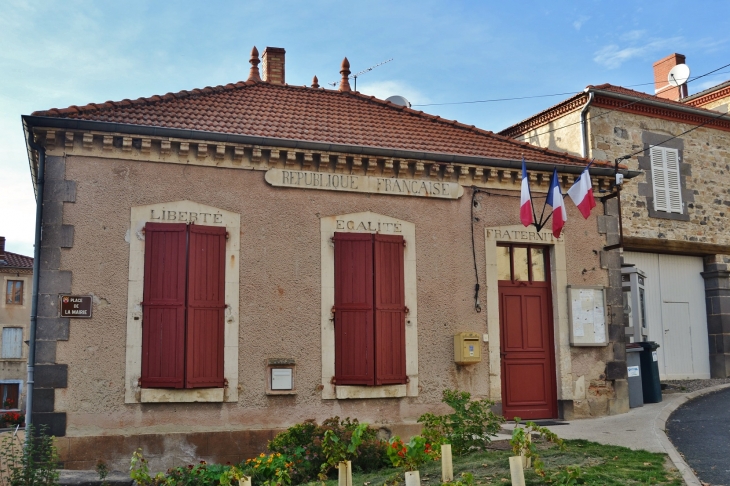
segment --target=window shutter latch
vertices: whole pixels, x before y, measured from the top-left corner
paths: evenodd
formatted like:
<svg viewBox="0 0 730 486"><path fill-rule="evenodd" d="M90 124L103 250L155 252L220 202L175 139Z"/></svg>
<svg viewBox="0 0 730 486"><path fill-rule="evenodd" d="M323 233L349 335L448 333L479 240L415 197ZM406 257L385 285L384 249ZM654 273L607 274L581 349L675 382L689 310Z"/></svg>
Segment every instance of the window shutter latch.
<svg viewBox="0 0 730 486"><path fill-rule="evenodd" d="M410 313L410 309L406 306L404 308L404 312L405 314L409 314Z"/></svg>
<svg viewBox="0 0 730 486"><path fill-rule="evenodd" d="M330 311L330 321L334 321L335 317L336 309L333 305Z"/></svg>

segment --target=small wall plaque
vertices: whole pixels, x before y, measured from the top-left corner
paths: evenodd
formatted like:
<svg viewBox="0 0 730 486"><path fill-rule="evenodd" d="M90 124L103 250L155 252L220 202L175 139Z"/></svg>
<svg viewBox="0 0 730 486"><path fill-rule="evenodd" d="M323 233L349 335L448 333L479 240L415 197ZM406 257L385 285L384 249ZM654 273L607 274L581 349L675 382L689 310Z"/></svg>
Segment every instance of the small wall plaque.
<svg viewBox="0 0 730 486"><path fill-rule="evenodd" d="M92 296L85 296L63 295L61 297L61 317L78 318L91 318L93 306L92 303Z"/></svg>

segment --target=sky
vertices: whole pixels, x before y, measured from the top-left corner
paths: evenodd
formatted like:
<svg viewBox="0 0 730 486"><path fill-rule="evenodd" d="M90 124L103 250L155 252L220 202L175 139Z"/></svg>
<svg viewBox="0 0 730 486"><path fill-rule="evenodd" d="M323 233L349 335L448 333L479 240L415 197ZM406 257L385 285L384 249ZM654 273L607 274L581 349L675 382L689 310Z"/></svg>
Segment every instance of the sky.
<svg viewBox="0 0 730 486"><path fill-rule="evenodd" d="M347 55L353 74L389 59L393 60L358 77L357 91L384 99L395 94L405 96L416 109L497 132L566 98L592 84L610 83L652 93L652 63L674 52L685 54L693 78L730 63L730 7L726 0L707 0L693 4L687 1L598 0L502 1L415 0L347 2L324 0L293 1L261 0L232 1L70 0L36 2L4 0L0 4L0 236L7 237L6 250L33 255L35 203L20 115L40 110L139 97L230 83L248 78L250 48L281 47L286 49L286 82L293 85L310 85L315 74L322 86L338 81L341 61ZM730 79L730 68L688 83L690 95ZM522 97L529 99L472 103L468 102Z"/></svg>

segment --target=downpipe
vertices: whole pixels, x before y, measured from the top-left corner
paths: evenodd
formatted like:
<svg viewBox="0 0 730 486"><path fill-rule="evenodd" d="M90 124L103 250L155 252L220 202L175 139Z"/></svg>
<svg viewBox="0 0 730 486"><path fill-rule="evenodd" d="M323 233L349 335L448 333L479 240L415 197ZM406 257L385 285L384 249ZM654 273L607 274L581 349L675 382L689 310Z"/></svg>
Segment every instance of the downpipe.
<svg viewBox="0 0 730 486"><path fill-rule="evenodd" d="M45 161L46 155L45 148L35 142L33 133L31 128L28 137L28 146L39 153L38 171L36 181L36 210L32 288L31 312L30 321L29 349L27 369L26 416L25 414L26 432L33 422L32 411L33 404L34 374L38 304L42 227ZM30 435L26 434L26 441Z"/></svg>
<svg viewBox="0 0 730 486"><path fill-rule="evenodd" d="M588 158L588 154L587 125L586 121L587 113L588 109L594 98L594 92L590 91L588 94L588 99L586 103L582 109L580 113L581 135L581 152L583 158Z"/></svg>

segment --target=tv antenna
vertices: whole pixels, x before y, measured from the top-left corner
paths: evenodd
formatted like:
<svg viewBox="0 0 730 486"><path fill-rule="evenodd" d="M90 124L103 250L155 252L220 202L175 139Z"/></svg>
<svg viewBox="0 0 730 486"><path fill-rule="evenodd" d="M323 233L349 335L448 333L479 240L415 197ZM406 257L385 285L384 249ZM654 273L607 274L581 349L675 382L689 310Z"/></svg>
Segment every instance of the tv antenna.
<svg viewBox="0 0 730 486"><path fill-rule="evenodd" d="M361 71L355 74L354 73L348 77L354 79L354 91L357 91L357 78L362 75L367 73L378 67L395 60L392 58L385 61L379 63ZM336 82L327 83L334 87L340 82L338 81Z"/></svg>

